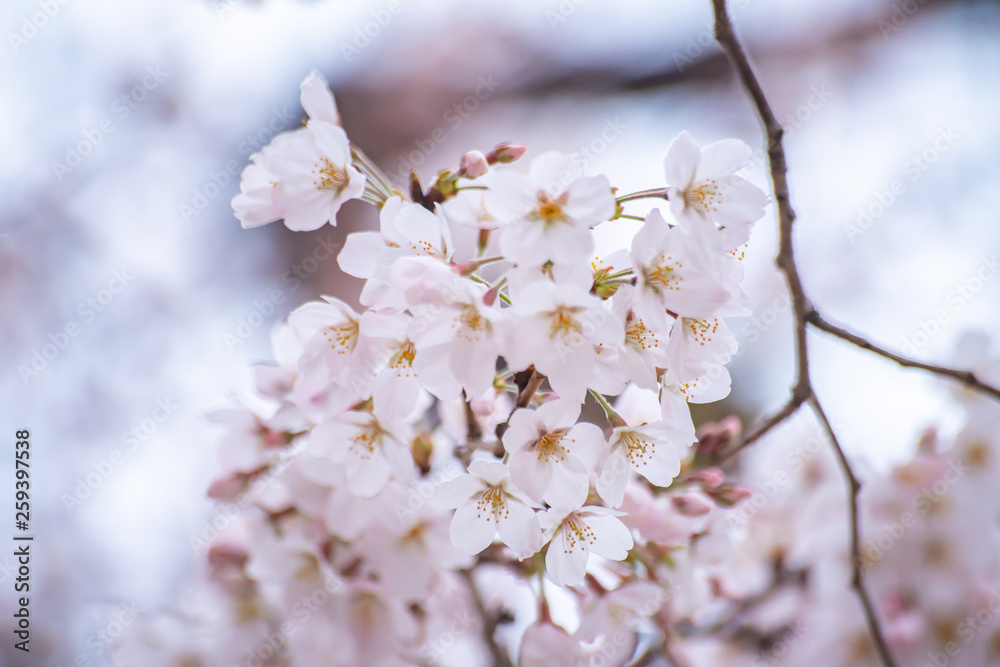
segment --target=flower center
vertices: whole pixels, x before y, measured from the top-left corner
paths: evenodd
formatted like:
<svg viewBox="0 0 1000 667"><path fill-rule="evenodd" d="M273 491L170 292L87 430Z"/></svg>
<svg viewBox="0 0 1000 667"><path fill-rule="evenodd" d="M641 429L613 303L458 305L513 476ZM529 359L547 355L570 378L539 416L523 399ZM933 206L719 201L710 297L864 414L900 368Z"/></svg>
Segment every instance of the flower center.
<svg viewBox="0 0 1000 667"><path fill-rule="evenodd" d="M555 339L556 336L566 337L572 335L580 336L583 332L583 328L576 317L577 314L583 310L579 307L557 306L555 310L549 313L550 323L550 330L549 335L550 339Z"/></svg>
<svg viewBox="0 0 1000 667"><path fill-rule="evenodd" d="M617 445L624 448L625 454L634 467L642 467L650 462L655 451L655 442L645 438L636 431L628 430L619 432Z"/></svg>
<svg viewBox="0 0 1000 667"><path fill-rule="evenodd" d="M679 283L685 279L677 271L683 267L682 263L673 259L670 254L660 254L651 265L642 267L643 281L658 295L668 290L673 291L679 290Z"/></svg>
<svg viewBox="0 0 1000 667"><path fill-rule="evenodd" d="M718 211L718 204L721 199L721 193L717 183L714 179L707 179L696 186L689 188L683 192L683 199L686 207L691 208L702 214Z"/></svg>
<svg viewBox="0 0 1000 667"><path fill-rule="evenodd" d="M645 327L641 319L636 318L629 320L626 324L626 329L625 333L626 343L639 352L645 351L659 346L658 337L652 332Z"/></svg>
<svg viewBox="0 0 1000 667"><path fill-rule="evenodd" d="M554 459L557 463L564 460L568 450L561 444L570 430L566 428L561 428L551 432L545 431L540 432L537 440L532 444L532 448L537 451L539 461L550 461Z"/></svg>
<svg viewBox="0 0 1000 667"><path fill-rule="evenodd" d="M335 166L329 159L324 158L314 165L313 173L316 177L314 183L318 190L329 190L339 194L348 183L348 175L346 171Z"/></svg>
<svg viewBox="0 0 1000 667"><path fill-rule="evenodd" d="M549 196L545 191L539 191L537 195L537 202L536 207L529 217L530 219L541 222L547 226L560 223L567 222L568 218L565 214L563 210L567 197L565 193L554 199Z"/></svg>
<svg viewBox="0 0 1000 667"><path fill-rule="evenodd" d="M376 448L380 446L383 435L386 433L374 418L367 424L363 425L359 425L357 433L350 438L350 444L349 449L362 459L370 459L375 452Z"/></svg>
<svg viewBox="0 0 1000 667"><path fill-rule="evenodd" d="M713 335L717 333L719 326L719 322L717 318L703 319L687 318L683 318L683 325L689 338L696 342L702 347L713 340Z"/></svg>
<svg viewBox="0 0 1000 667"><path fill-rule="evenodd" d="M389 367L395 369L400 376L409 376L412 371L412 367L416 351L414 346L408 339L400 344L397 351L390 360Z"/></svg>
<svg viewBox="0 0 1000 667"><path fill-rule="evenodd" d="M330 344L331 349L336 350L338 354L345 354L353 351L357 343L359 332L359 324L357 320L350 319L339 324L328 327L324 332L325 337Z"/></svg>
<svg viewBox="0 0 1000 667"><path fill-rule="evenodd" d="M582 551L588 550L589 546L596 542L596 537L592 529L585 523L573 512L563 520L562 527L564 534L564 542L565 548L564 553L570 553L575 552L578 548Z"/></svg>
<svg viewBox="0 0 1000 667"><path fill-rule="evenodd" d="M480 339L483 332L487 329L488 323L475 306L471 304L462 304L458 307L459 315L457 323L461 327L456 335L471 341L476 341Z"/></svg>
<svg viewBox="0 0 1000 667"><path fill-rule="evenodd" d="M505 519L509 517L509 510L507 504L507 494L501 486L491 486L484 490L476 504L477 518L484 518L488 522L492 521L497 524L501 517Z"/></svg>

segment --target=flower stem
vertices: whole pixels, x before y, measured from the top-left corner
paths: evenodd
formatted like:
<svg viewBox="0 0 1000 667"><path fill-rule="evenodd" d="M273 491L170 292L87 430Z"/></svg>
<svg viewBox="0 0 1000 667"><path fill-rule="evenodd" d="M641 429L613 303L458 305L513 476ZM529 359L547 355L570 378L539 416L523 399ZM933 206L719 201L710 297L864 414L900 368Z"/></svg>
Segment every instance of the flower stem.
<svg viewBox="0 0 1000 667"><path fill-rule="evenodd" d="M351 145L351 151L353 159L352 162L357 166L383 191L387 198L393 196L393 188L388 182L388 178L361 149Z"/></svg>
<svg viewBox="0 0 1000 667"><path fill-rule="evenodd" d="M635 192L615 198L617 202L621 203L629 201L652 198L668 200L667 189L665 188L656 188Z"/></svg>
<svg viewBox="0 0 1000 667"><path fill-rule="evenodd" d="M604 410L607 420L612 426L616 428L627 425L627 422L618 414L601 394L593 389L589 389L590 394L594 397Z"/></svg>

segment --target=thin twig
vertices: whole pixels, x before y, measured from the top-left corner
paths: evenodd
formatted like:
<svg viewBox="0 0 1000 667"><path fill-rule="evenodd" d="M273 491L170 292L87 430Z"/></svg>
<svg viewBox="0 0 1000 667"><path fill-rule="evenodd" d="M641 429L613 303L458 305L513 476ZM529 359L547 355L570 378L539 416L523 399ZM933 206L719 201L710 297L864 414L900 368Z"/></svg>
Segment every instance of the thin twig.
<svg viewBox="0 0 1000 667"><path fill-rule="evenodd" d="M796 215L791 205L787 180L787 165L782 142L784 131L774 114L764 92L734 31L725 0L712 0L715 20L715 37L735 68L744 87L751 97L766 134L768 159L779 226L779 248L775 261L779 269L784 273L791 297L795 319L797 378L792 393L797 396L800 404L810 392L809 379L806 328L806 319L812 308L803 288L795 263L792 232Z"/></svg>
<svg viewBox="0 0 1000 667"><path fill-rule="evenodd" d="M794 394L782 408L762 422L759 427L744 438L735 446L721 456L717 463L720 465L729 460L744 448L752 444L795 413L798 409L809 397L811 391L805 395Z"/></svg>
<svg viewBox="0 0 1000 667"><path fill-rule="evenodd" d="M860 535L858 501L861 484L854 473L843 449L817 397L813 395L810 399L810 404L830 439L849 487L850 527L850 552L852 567L852 577L851 582L864 608L869 631L881 660L887 666L894 667L895 663L877 620L877 614L870 596L865 587L862 575L860 552Z"/></svg>
<svg viewBox="0 0 1000 667"><path fill-rule="evenodd" d="M899 355L874 344L866 339L843 328L832 324L817 312L813 311L810 315L808 320L810 324L823 331L827 332L856 346L893 361L903 367L918 369L954 379L970 388L1000 400L1000 389L981 381L970 371L959 370L918 361Z"/></svg>
<svg viewBox="0 0 1000 667"><path fill-rule="evenodd" d="M487 609L470 570L461 570L460 573L468 586L473 602L482 621L482 638L492 658L494 667L514 667L505 649L497 643L495 636L497 625L497 619L495 615L490 613Z"/></svg>
<svg viewBox="0 0 1000 667"><path fill-rule="evenodd" d="M859 564L857 494L860 486L812 388L809 371L807 341L807 324L817 318L815 311L804 291L795 261L792 236L795 214L791 205L787 180L787 167L782 139L784 131L774 115L766 96L734 31L725 0L712 0L715 22L715 37L736 70L743 86L751 98L765 130L770 174L779 224L779 247L775 264L784 274L792 301L795 324L797 376L789 402L749 437L757 439L793 414L805 401L809 401L828 432L850 486L851 540L851 559L854 567L852 583L862 603L869 631L883 664L887 667L896 667L890 652L873 605L864 586Z"/></svg>
<svg viewBox="0 0 1000 667"><path fill-rule="evenodd" d="M516 401L516 408L524 408L529 405L534 395L546 377L533 369L531 377L524 388L519 394Z"/></svg>
<svg viewBox="0 0 1000 667"><path fill-rule="evenodd" d="M517 410L528 406L540 386L545 379L545 376L537 372L533 366L530 367L531 374L521 387L515 400L515 404L509 413L505 421L497 425L495 431L498 440L502 440L504 434L509 426L510 419ZM515 374L515 379L520 375L521 374ZM527 369L520 373L527 373ZM518 380L519 387L521 381Z"/></svg>

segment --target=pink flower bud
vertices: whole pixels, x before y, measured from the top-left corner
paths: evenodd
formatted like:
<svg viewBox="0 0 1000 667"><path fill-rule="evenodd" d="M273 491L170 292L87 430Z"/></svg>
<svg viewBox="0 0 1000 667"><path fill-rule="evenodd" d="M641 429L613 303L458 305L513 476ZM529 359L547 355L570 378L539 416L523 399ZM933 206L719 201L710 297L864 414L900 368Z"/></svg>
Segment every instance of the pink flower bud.
<svg viewBox="0 0 1000 667"><path fill-rule="evenodd" d="M245 489L247 481L247 476L242 473L234 472L217 479L211 484L206 495L215 500L233 500Z"/></svg>
<svg viewBox="0 0 1000 667"><path fill-rule="evenodd" d="M691 493L679 493L681 494L672 495L670 499L675 509L680 513L689 517L695 517L702 516L710 512L712 508L712 504L706 499L699 495Z"/></svg>
<svg viewBox="0 0 1000 667"><path fill-rule="evenodd" d="M710 467L688 476L690 480L701 484L706 489L715 489L722 485L725 480L725 474L719 467Z"/></svg>
<svg viewBox="0 0 1000 667"><path fill-rule="evenodd" d="M499 294L499 286L494 286L486 292L483 296L483 303L488 306L494 305Z"/></svg>
<svg viewBox="0 0 1000 667"><path fill-rule="evenodd" d="M490 153L485 156L489 164L507 164L515 161L521 158L527 151L527 146L507 143L507 141L496 146Z"/></svg>
<svg viewBox="0 0 1000 667"><path fill-rule="evenodd" d="M474 179L486 174L489 168L489 164L486 157L481 152L473 150L463 154L460 161L459 170L459 176L470 179Z"/></svg>
<svg viewBox="0 0 1000 667"><path fill-rule="evenodd" d="M469 260L467 261L453 264L453 269L462 276L468 276L475 272L482 264L476 260Z"/></svg>
<svg viewBox="0 0 1000 667"><path fill-rule="evenodd" d="M749 489L741 485L733 485L709 492L709 494L720 506L727 507L732 507L744 501L750 497L753 493Z"/></svg>

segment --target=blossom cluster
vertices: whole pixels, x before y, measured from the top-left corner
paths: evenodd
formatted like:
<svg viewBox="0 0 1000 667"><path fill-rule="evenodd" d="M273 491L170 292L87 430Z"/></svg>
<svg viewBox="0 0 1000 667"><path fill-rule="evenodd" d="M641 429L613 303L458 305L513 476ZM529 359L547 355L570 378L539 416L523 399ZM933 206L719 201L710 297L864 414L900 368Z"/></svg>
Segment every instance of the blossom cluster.
<svg viewBox="0 0 1000 667"><path fill-rule="evenodd" d="M254 366L256 391L271 408L226 410L213 417L227 430L219 448L220 471L209 490L220 511L190 545L206 558L203 582L184 598L185 614L143 618L115 655L119 664L270 667L447 665L622 666L657 656L684 665L878 665L877 653L850 585L855 567L863 573L892 652L907 664L990 665L1000 660L1000 563L995 556L1000 499L995 491L1000 449L997 406L965 392L954 397L965 416L954 437L928 430L912 458L886 472L864 469L858 562L850 562L850 529L838 464L816 423L799 420L766 436L731 469L741 425L733 418L695 430L688 404L721 400L731 389L727 366L737 347L724 318L749 314L742 282L741 253L768 201L762 191L738 175L752 151L735 139L700 147L684 132L669 145L658 187L621 195L607 177L581 174L568 156L545 152L521 169L526 147L504 143L487 152L470 151L425 188L414 174L405 188L395 187L347 137L326 81L314 73L302 85L305 126L280 135L251 159L232 207L245 228L277 222L299 232L334 224L342 204L355 198L378 207L379 230L349 234L337 261L344 273L364 280L359 309L331 296L300 306L272 333L275 363ZM977 377L1000 383L1000 364L985 338L969 337L960 346ZM593 229L624 220L636 228L629 248L599 253ZM629 212L635 201L657 204L642 217ZM982 549L984 525L992 548Z"/></svg>
<svg viewBox="0 0 1000 667"><path fill-rule="evenodd" d="M655 189L620 196L607 177L579 174L569 157L553 152L536 156L525 171L514 164L528 149L511 143L463 155L458 169L442 171L426 191L414 175L406 193L396 188L347 137L328 86L315 72L301 84L305 126L279 135L251 159L232 207L245 228L280 221L297 232L335 223L340 206L354 198L379 208L379 230L349 234L337 262L345 273L365 280L358 310L333 296L299 306L273 334L275 364L255 366L256 389L274 408L267 415L239 408L215 416L229 430L219 449L220 473L208 494L237 515L239 528L212 542L193 537L195 550L209 552L211 586L200 593L235 606L237 647L277 632L280 640L242 655L213 654L211 664L384 665L433 663L433 633L472 600L497 607L475 615L480 626L508 607L502 596L482 602L484 578L512 576L532 595L535 618L548 618L547 588L592 592L587 619L574 637L545 624L519 629L521 664L554 664L547 646L554 631L566 645L565 665L600 656L618 665L631 656L639 630L634 620L656 615L671 592L647 577L672 549L703 535L740 493L717 469L698 464L695 430L687 403L716 401L730 392L727 364L737 347L723 317L747 313L740 259L752 227L768 202L763 192L738 174L752 152L734 139L701 148L684 132L667 149L663 182ZM620 218L642 222L630 246L604 256L596 252L593 228ZM625 211L641 198L663 203L641 218Z"/></svg>
<svg viewBox="0 0 1000 667"><path fill-rule="evenodd" d="M722 317L747 312L738 252L767 202L762 191L736 174L752 153L742 141L722 141L701 150L685 132L671 144L665 161L666 185L651 196L669 201L669 211L651 210L628 250L596 257L592 228L622 215L628 195L617 200L607 177L575 174L567 157L554 152L535 157L527 174L498 164L519 158L525 149L503 144L488 155L467 153L456 173L443 172L429 193L417 193L418 203L403 197L348 142L326 83L314 73L302 85L302 104L310 118L304 128L278 136L246 169L234 208L246 227L282 219L290 229L303 230L333 222L343 201L363 197L380 206L380 230L350 234L337 261L344 272L365 280L360 313L335 297L303 305L290 315L275 352L285 363L266 372L277 387L269 396L304 419L313 481L368 500L415 480L414 440L429 427L428 411L463 407L468 431L478 434L471 449L490 449L488 425L499 437L503 460L489 453L468 463L468 471L438 487L433 504L453 510L451 545L468 555L482 552L497 537L522 560L552 541L546 556L548 576L559 585L582 581L590 553L621 561L633 543L617 511L634 472L654 487L668 487L680 470L680 459L696 438L686 403L718 400L730 391L726 366L736 342ZM656 395L660 406L625 421L603 397L620 395L630 386ZM605 408L611 435L579 417L588 392ZM437 459L468 438L428 444ZM592 485L601 502L588 503Z"/></svg>

